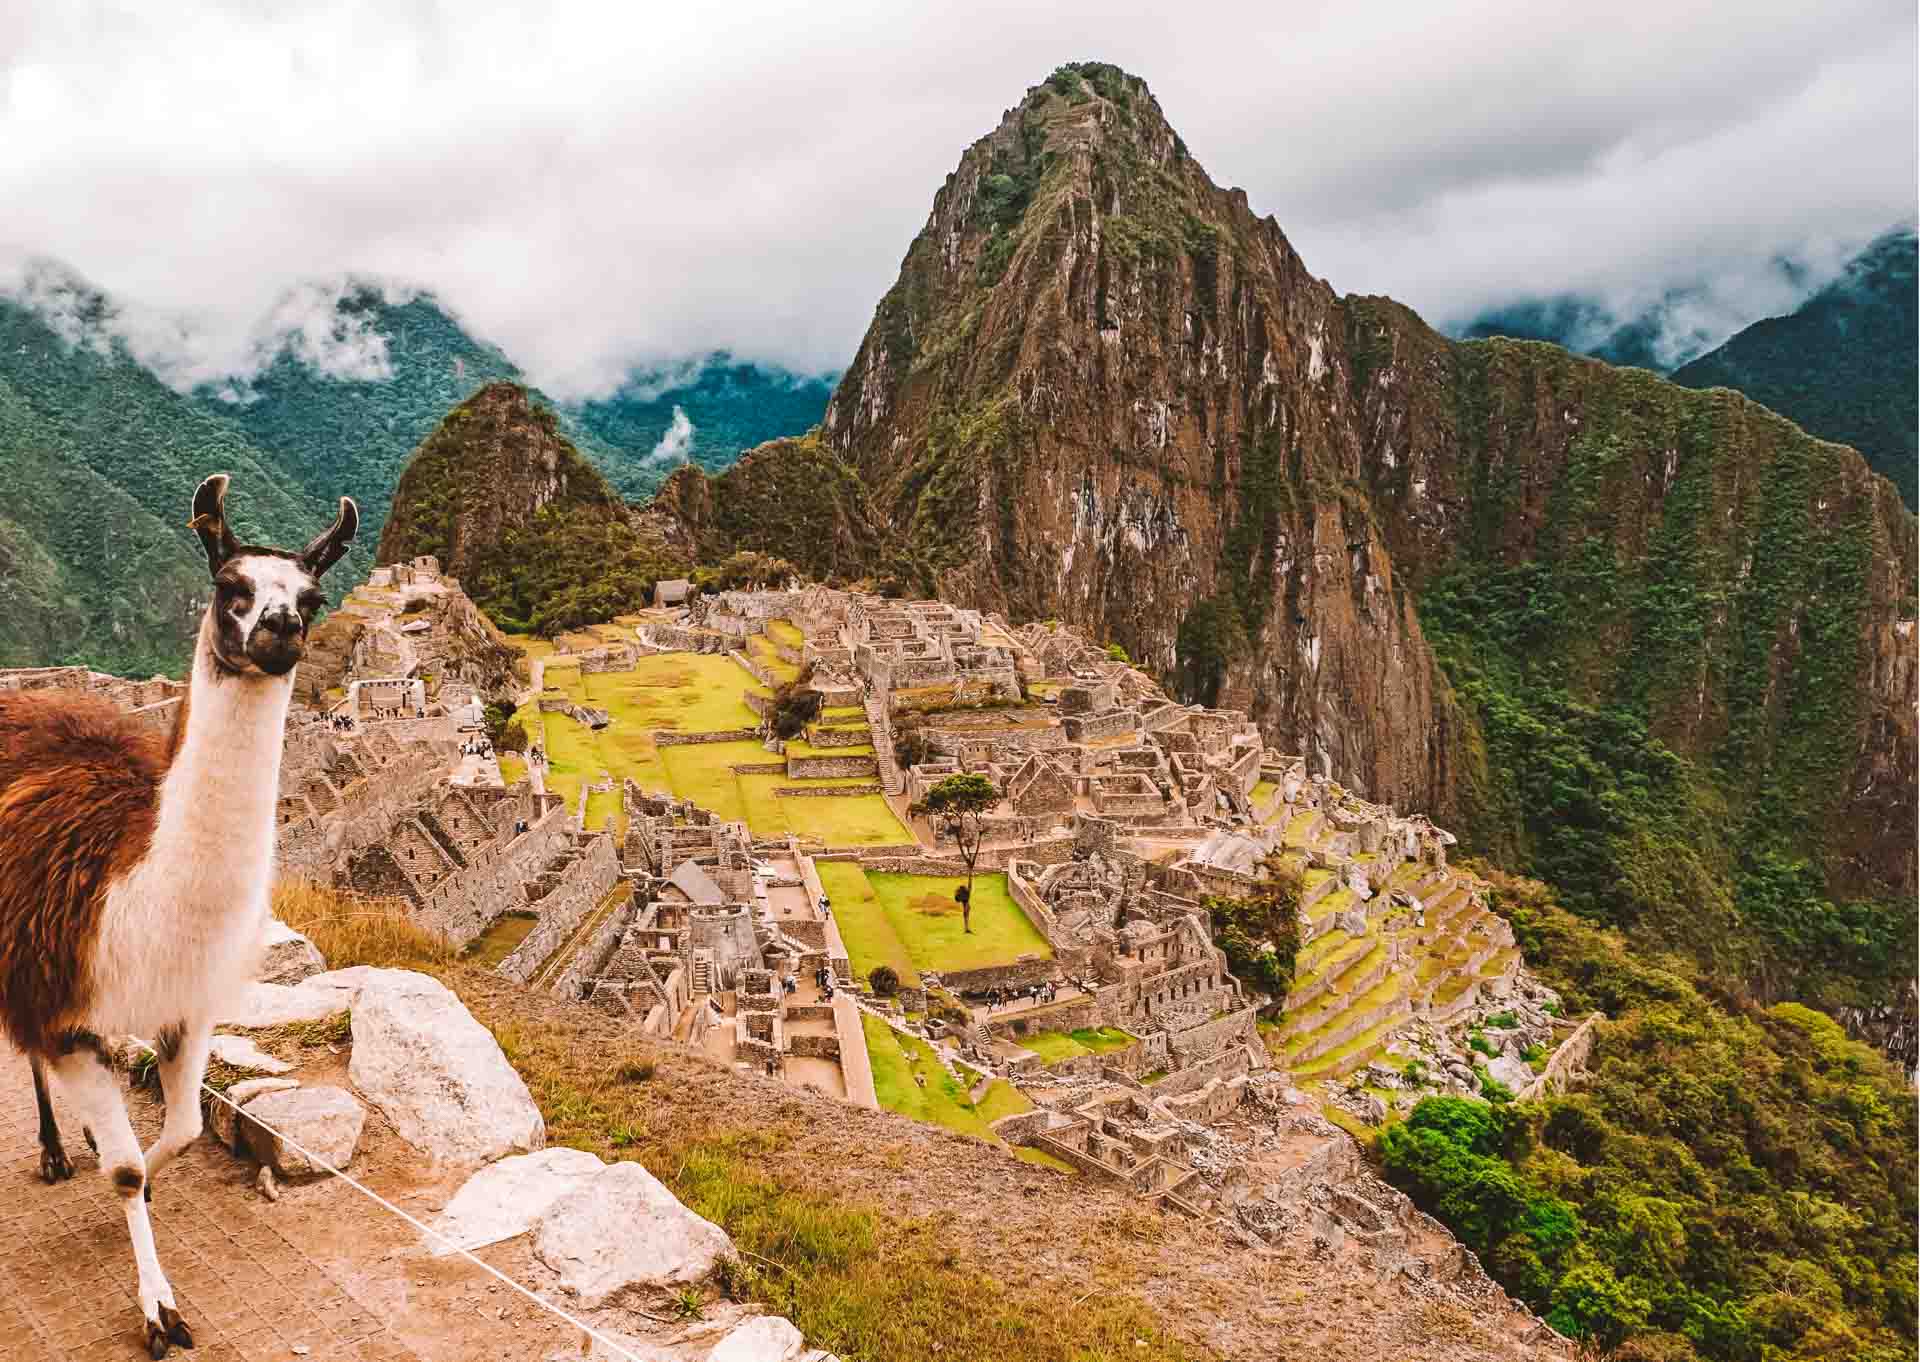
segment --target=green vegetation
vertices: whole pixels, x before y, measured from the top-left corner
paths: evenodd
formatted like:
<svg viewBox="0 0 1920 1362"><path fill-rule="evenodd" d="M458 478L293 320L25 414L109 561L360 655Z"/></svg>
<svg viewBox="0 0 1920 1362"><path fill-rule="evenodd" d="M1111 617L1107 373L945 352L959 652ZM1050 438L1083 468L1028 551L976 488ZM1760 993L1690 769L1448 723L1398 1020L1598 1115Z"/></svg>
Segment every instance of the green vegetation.
<svg viewBox="0 0 1920 1362"><path fill-rule="evenodd" d="M984 817L1002 800L1001 792L988 776L963 773L946 776L932 786L910 811L917 816L924 816L953 842L967 868L964 887L955 897L961 912L962 933L970 932L974 875L984 833Z"/></svg>
<svg viewBox="0 0 1920 1362"><path fill-rule="evenodd" d="M912 955L897 932L863 868L856 863L823 861L815 863L824 891L830 899L835 922L848 952L851 971L857 978L870 980L873 970L883 966L890 969L903 987L918 988L921 982Z"/></svg>
<svg viewBox="0 0 1920 1362"><path fill-rule="evenodd" d="M1032 1103L1004 1080L995 1080L977 1107L969 1100L967 1092L942 1064L924 1040L898 1032L874 1015L861 1014L879 1104L885 1109L985 1140L994 1140L989 1123L1004 1116L1031 1109Z"/></svg>
<svg viewBox="0 0 1920 1362"><path fill-rule="evenodd" d="M872 872L866 876L888 920L917 967L936 972L972 969L1012 963L1022 957L1052 958L1047 941L1007 892L1004 873L983 874L973 881L972 930L966 930L954 892L966 882L960 878ZM843 940L848 928L842 923Z"/></svg>
<svg viewBox="0 0 1920 1362"><path fill-rule="evenodd" d="M502 629L549 636L644 607L657 578L681 574L686 565L657 538L637 531L609 483L562 432L559 417L515 384L492 383L451 411L406 463L376 554L382 562L433 554Z"/></svg>
<svg viewBox="0 0 1920 1362"><path fill-rule="evenodd" d="M1123 1050L1137 1042L1137 1038L1115 1028L1102 1026L1097 1028L1079 1028L1069 1031L1048 1031L1032 1032L1018 1037L1018 1044L1041 1056L1048 1063Z"/></svg>
<svg viewBox="0 0 1920 1362"><path fill-rule="evenodd" d="M1538 1103L1489 1106L1459 1099L1428 1099L1378 1141L1389 1177L1454 1230L1504 1285L1564 1332L1612 1346L1633 1335L1644 1357L1752 1362L1774 1358L1911 1359L1915 1320L1916 1123L1913 1096L1898 1070L1820 1013L1790 1002L1763 1009L1711 1001L1678 973L1637 959L1619 934L1597 929L1554 904L1543 885L1499 877L1493 901L1511 919L1532 964L1580 1010L1599 1006L1615 1016L1600 1025L1589 1078L1573 1091Z"/></svg>
<svg viewBox="0 0 1920 1362"><path fill-rule="evenodd" d="M1885 855L1862 857L1849 791L1870 721L1867 571L1877 555L1912 563L1912 522L1869 494L1848 451L1819 442L1728 394L1689 393L1636 370L1594 371L1562 466L1508 447L1500 413L1520 392L1580 384L1580 360L1547 346L1492 341L1452 348L1454 414L1475 511L1452 556L1419 586L1419 618L1467 723L1461 744L1465 833L1473 846L1557 885L1575 912L1629 929L1652 947L1686 949L1720 978L1770 997L1873 1005L1912 970L1914 916L1890 889ZM1514 562L1509 535L1522 514L1539 524L1529 560ZM1519 459L1546 479L1544 505L1524 511ZM1640 500L1647 485L1663 489L1655 513Z"/></svg>
<svg viewBox="0 0 1920 1362"><path fill-rule="evenodd" d="M1299 946L1298 905L1303 882L1291 863L1276 855L1269 855L1262 880L1253 892L1244 898L1206 898L1204 904L1209 913L1215 945L1225 952L1232 974L1269 996L1269 1007L1277 1007L1292 989Z"/></svg>
<svg viewBox="0 0 1920 1362"><path fill-rule="evenodd" d="M1920 310L1916 306L1916 236L1909 226L1878 239L1850 264L1843 275L1788 316L1757 321L1718 348L1673 371L1671 381L1692 388L1730 387L1788 417L1813 434L1858 448L1871 468L1893 481L1909 509L1920 509L1920 437L1914 416L1920 393L1911 359L1920 343Z"/></svg>

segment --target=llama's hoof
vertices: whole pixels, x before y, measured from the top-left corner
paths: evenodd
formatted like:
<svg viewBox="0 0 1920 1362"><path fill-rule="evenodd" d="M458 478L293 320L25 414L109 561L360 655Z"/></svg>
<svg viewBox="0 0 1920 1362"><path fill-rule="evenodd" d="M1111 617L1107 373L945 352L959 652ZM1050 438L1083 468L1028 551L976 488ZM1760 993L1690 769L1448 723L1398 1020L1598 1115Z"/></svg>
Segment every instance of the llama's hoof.
<svg viewBox="0 0 1920 1362"><path fill-rule="evenodd" d="M90 1127L83 1126L83 1136L89 1149L97 1155L98 1153L98 1146L93 1133Z"/></svg>
<svg viewBox="0 0 1920 1362"><path fill-rule="evenodd" d="M50 1185L73 1177L75 1170L71 1160L60 1145L43 1146L40 1169L42 1180Z"/></svg>
<svg viewBox="0 0 1920 1362"><path fill-rule="evenodd" d="M162 1303L158 1307L159 1320L148 1319L145 1323L146 1342L149 1355L156 1362L167 1357L171 1344L188 1350L194 1347L193 1336L177 1309Z"/></svg>

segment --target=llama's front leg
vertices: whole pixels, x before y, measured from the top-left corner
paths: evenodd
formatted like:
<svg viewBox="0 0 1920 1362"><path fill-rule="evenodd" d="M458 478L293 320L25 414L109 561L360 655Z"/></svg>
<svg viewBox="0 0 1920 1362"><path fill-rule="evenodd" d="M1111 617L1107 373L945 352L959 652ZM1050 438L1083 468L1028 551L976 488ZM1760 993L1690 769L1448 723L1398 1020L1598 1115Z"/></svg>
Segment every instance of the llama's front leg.
<svg viewBox="0 0 1920 1362"><path fill-rule="evenodd" d="M37 1054L29 1058L38 1110L39 1138L42 1148L40 1169L43 1180L50 1184L73 1177L74 1167L64 1148L53 1111L44 1061Z"/></svg>
<svg viewBox="0 0 1920 1362"><path fill-rule="evenodd" d="M145 1151L146 1199L151 1202L154 1181L160 1171L200 1135L204 1123L200 1094L209 1058L212 1025L210 1021L171 1027L155 1038L158 1066L165 1102L164 1124L157 1140Z"/></svg>
<svg viewBox="0 0 1920 1362"><path fill-rule="evenodd" d="M143 1191L146 1180L144 1160L117 1082L104 1057L88 1044L79 1043L57 1060L52 1070L64 1094L96 1137L102 1167L122 1201L138 1271L138 1292L145 1323L144 1341L152 1359L166 1358L170 1345L192 1348L192 1334L177 1310L172 1290L158 1261Z"/></svg>

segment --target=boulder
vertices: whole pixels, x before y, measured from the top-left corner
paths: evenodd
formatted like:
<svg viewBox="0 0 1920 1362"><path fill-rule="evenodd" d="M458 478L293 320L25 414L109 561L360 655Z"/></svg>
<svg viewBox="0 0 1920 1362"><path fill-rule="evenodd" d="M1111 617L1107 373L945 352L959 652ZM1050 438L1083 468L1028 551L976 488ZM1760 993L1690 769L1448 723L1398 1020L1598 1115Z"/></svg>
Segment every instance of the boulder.
<svg viewBox="0 0 1920 1362"><path fill-rule="evenodd" d="M283 1179L323 1175L327 1170L309 1158L306 1150L339 1170L348 1167L355 1153L365 1120L365 1111L350 1093L333 1086L314 1086L271 1092L253 1098L242 1108L247 1146L262 1163L272 1166Z"/></svg>
<svg viewBox="0 0 1920 1362"><path fill-rule="evenodd" d="M207 1125L217 1142L231 1150L238 1150L243 1143L235 1137L238 1115L233 1107L243 1107L252 1099L267 1093L290 1090L300 1086L296 1080L280 1078L256 1078L233 1083L225 1092L228 1101L210 1101L207 1105Z"/></svg>
<svg viewBox="0 0 1920 1362"><path fill-rule="evenodd" d="M352 1053L348 1074L355 1088L382 1111L403 1139L443 1167L477 1167L507 1155L529 1153L545 1147L545 1124L527 1089L494 1040L448 989L430 977L409 970L367 970L352 1010Z"/></svg>
<svg viewBox="0 0 1920 1362"><path fill-rule="evenodd" d="M505 1158L476 1172L458 1191L434 1223L434 1229L461 1248L474 1249L525 1233L556 1199L605 1169L602 1161L591 1153L557 1146L537 1153ZM429 1241L433 1256L444 1256L456 1250L438 1239Z"/></svg>
<svg viewBox="0 0 1920 1362"><path fill-rule="evenodd" d="M249 983L226 1015L215 1023L241 1030L262 1029L297 1023L321 1022L343 1015L351 1009L366 976L371 972L368 967L361 966L312 975L295 985Z"/></svg>
<svg viewBox="0 0 1920 1362"><path fill-rule="evenodd" d="M257 976L261 982L285 985L293 985L326 969L325 959L309 938L269 915L263 937L263 953Z"/></svg>
<svg viewBox="0 0 1920 1362"><path fill-rule="evenodd" d="M1503 1055L1491 1060L1487 1066L1488 1075L1516 1093L1533 1081L1535 1076L1530 1066L1523 1061L1511 1056Z"/></svg>
<svg viewBox="0 0 1920 1362"><path fill-rule="evenodd" d="M734 1254L734 1244L723 1230L684 1207L655 1177L637 1163L620 1161L555 1200L534 1225L534 1252L588 1308L596 1308L629 1287L661 1287L697 1282L708 1276L722 1258Z"/></svg>
<svg viewBox="0 0 1920 1362"><path fill-rule="evenodd" d="M805 1348L803 1335L791 1322L780 1316L756 1316L741 1323L728 1332L708 1355L707 1362L791 1362L801 1356Z"/></svg>
<svg viewBox="0 0 1920 1362"><path fill-rule="evenodd" d="M280 1075L291 1071L294 1066L261 1050L254 1041L246 1037L217 1033L211 1037L211 1053L213 1057L229 1067L270 1075Z"/></svg>

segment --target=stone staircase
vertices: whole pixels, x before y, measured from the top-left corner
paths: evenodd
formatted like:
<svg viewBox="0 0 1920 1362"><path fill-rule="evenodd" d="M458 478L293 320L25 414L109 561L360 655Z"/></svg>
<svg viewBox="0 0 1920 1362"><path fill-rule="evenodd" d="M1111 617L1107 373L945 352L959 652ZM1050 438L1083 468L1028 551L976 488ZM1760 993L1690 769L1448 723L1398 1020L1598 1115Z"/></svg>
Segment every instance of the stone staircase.
<svg viewBox="0 0 1920 1362"><path fill-rule="evenodd" d="M710 957L703 952L694 955L690 985L691 1000L695 1001L712 994L712 963Z"/></svg>

